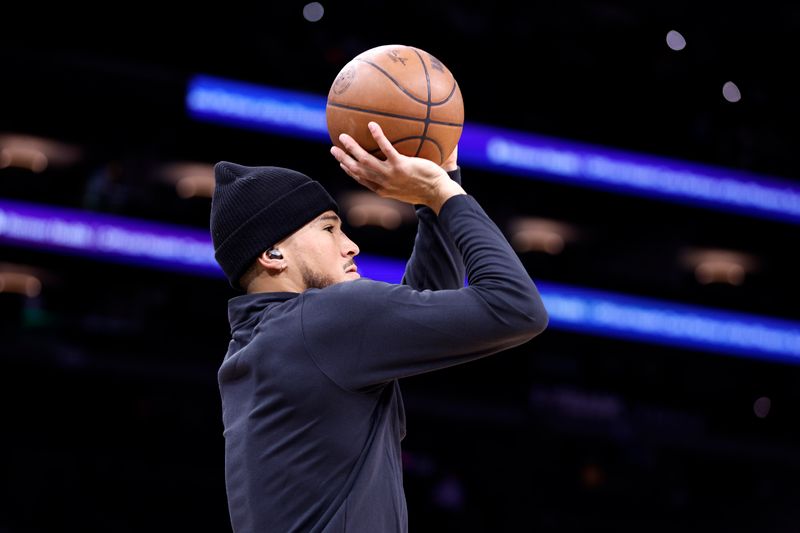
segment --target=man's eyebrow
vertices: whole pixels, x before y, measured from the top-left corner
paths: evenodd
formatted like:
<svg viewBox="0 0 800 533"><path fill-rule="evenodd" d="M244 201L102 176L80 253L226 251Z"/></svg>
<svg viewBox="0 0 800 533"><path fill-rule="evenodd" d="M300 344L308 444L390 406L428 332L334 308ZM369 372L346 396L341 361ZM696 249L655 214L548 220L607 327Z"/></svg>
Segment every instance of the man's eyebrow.
<svg viewBox="0 0 800 533"><path fill-rule="evenodd" d="M329 221L333 221L340 222L340 218L336 215L334 214L330 214L332 215L324 215L318 218L317 222Z"/></svg>

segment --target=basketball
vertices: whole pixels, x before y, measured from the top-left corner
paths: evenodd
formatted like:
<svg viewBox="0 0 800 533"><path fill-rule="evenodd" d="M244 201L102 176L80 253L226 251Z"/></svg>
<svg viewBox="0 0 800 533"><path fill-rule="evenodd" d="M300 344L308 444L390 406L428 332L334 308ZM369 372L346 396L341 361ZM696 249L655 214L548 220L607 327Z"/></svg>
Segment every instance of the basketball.
<svg viewBox="0 0 800 533"><path fill-rule="evenodd" d="M462 132L464 115L462 95L454 77L443 63L427 52L411 46L399 45L384 45L362 52L345 65L336 77L328 94L326 112L328 132L334 144L344 149L339 140L340 133L348 133L366 150L380 159L385 159L367 127L368 122L376 121L397 151L405 155L426 158L441 165L456 147Z"/></svg>

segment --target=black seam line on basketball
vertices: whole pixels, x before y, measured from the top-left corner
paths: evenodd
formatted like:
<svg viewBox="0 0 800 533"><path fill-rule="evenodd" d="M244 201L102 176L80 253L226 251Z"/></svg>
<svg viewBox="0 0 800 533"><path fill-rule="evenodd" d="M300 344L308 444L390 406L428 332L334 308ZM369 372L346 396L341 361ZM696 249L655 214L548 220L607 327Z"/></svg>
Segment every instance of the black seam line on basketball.
<svg viewBox="0 0 800 533"><path fill-rule="evenodd" d="M383 74L411 99L423 104L427 103L424 100L417 97L405 89L386 71L374 63L363 59L356 59L359 61L363 62L372 66ZM454 82L449 94L445 99L437 102L429 101L430 106L438 106L443 105L449 101L452 97L454 95L457 84Z"/></svg>
<svg viewBox="0 0 800 533"><path fill-rule="evenodd" d="M409 116L385 112L369 109L333 102L327 102L327 105L340 108L388 117L393 118L397 118L421 122L425 120L424 118L413 117ZM463 123L446 122L432 119L429 123L436 125L458 127L463 127Z"/></svg>
<svg viewBox="0 0 800 533"><path fill-rule="evenodd" d="M358 59L358 60L370 65L375 68L387 77L393 83L404 93L410 98L419 103L426 104L426 101L417 97L411 93L399 84L389 73L379 66L373 62L362 59Z"/></svg>
<svg viewBox="0 0 800 533"><path fill-rule="evenodd" d="M450 93L442 100L434 102L435 101L431 101L430 104L431 107L441 106L448 103L455 93L456 88L457 84L455 82L451 88Z"/></svg>
<svg viewBox="0 0 800 533"><path fill-rule="evenodd" d="M430 124L431 104L431 89L430 76L426 65L422 56L417 49L413 48L412 49L419 59L425 74L427 90L426 115L424 123L424 128L422 133L422 137L419 143L415 156L419 156L424 143L427 137L427 133Z"/></svg>
<svg viewBox="0 0 800 533"><path fill-rule="evenodd" d="M422 140L424 141L428 141L435 145L440 153L440 158L443 154L442 146L433 138L428 137ZM392 143L393 144L409 140L420 138L422 136L410 136L403 138L394 140ZM375 148L367 152L373 155L381 152L381 148Z"/></svg>
<svg viewBox="0 0 800 533"><path fill-rule="evenodd" d="M431 106L438 106L443 105L449 101L453 96L457 85L454 81L454 83L449 94L448 95L445 99L438 102L431 102Z"/></svg>

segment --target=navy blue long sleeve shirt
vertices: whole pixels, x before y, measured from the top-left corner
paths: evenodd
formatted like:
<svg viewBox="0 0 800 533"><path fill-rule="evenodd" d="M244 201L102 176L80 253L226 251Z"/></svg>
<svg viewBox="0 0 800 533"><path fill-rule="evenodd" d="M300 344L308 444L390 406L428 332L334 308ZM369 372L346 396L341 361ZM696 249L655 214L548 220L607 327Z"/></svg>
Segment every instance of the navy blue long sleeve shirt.
<svg viewBox="0 0 800 533"><path fill-rule="evenodd" d="M471 196L461 195L448 199L438 216L426 206L418 209L419 226L414 248L401 285L361 279L298 293L256 293L232 298L228 305L232 337L218 376L223 408L226 480L230 516L234 532L357 532L372 533L408 531L399 441L405 436L405 415L397 379L470 361L524 343L545 329L547 316L536 287L500 231ZM464 287L464 270L470 283Z"/></svg>

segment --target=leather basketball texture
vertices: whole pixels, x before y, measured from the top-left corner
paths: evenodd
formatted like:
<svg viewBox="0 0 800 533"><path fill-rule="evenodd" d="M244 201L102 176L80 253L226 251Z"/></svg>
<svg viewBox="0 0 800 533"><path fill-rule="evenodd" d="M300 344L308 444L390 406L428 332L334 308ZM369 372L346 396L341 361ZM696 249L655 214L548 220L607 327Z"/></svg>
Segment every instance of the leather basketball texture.
<svg viewBox="0 0 800 533"><path fill-rule="evenodd" d="M380 158L384 158L367 127L369 121L377 122L395 148L404 155L422 157L440 164L455 148L463 130L464 112L462 95L454 76L444 64L426 51L406 45L384 45L363 52L346 64L334 80L328 95L326 110L327 126L332 142L343 148L338 138L341 133L348 133L366 150Z"/></svg>

